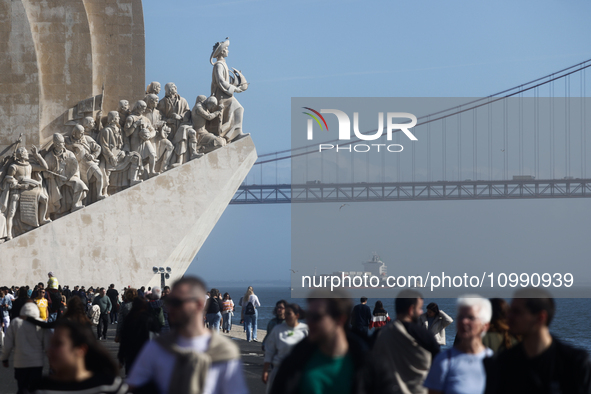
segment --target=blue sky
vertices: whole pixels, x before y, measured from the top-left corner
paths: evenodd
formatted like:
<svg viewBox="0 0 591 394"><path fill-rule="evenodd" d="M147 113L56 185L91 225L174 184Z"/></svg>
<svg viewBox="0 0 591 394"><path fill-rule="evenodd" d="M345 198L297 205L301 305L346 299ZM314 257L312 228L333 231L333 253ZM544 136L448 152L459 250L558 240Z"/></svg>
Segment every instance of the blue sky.
<svg viewBox="0 0 591 394"><path fill-rule="evenodd" d="M290 100L294 97L478 97L491 94L591 58L589 47L591 3L578 1L499 1L479 2L457 1L387 2L383 1L230 1L210 2L182 0L159 1L145 0L143 4L146 34L146 81L175 82L181 95L192 105L198 94L209 94L211 78L209 58L213 44L230 36L228 65L243 71L251 86L237 97L245 109L244 130L251 133L259 154L290 148ZM213 280L289 279L290 249L290 205L228 206L188 272ZM227 234L235 234L235 239L228 245ZM365 256L372 252L363 250L359 254Z"/></svg>

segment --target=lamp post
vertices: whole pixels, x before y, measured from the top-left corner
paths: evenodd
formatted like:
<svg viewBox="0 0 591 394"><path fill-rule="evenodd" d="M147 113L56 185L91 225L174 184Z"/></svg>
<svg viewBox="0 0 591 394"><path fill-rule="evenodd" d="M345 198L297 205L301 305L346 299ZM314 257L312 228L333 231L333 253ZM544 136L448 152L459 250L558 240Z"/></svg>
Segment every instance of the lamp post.
<svg viewBox="0 0 591 394"><path fill-rule="evenodd" d="M161 289L164 289L165 285L165 279L169 279L171 271L172 271L170 267L166 267L166 269L163 267L153 267L153 273L156 274L160 274L161 278Z"/></svg>

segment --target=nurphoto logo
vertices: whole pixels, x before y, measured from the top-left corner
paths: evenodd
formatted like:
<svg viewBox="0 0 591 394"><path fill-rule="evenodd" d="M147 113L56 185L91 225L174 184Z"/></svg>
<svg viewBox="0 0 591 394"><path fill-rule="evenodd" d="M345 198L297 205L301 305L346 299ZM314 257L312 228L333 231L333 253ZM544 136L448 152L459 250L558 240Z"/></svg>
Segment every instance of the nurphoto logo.
<svg viewBox="0 0 591 394"><path fill-rule="evenodd" d="M339 140L351 141L351 124L349 116L343 111L335 109L321 109L317 111L309 107L302 107L311 112L302 112L311 118L307 120L307 140L313 140L314 132L314 120L322 130L329 131L327 121L322 114L334 114L337 118L339 127L338 128ZM386 119L386 132L387 140L391 142L393 131L400 130L412 141L418 140L409 129L413 127L417 124L417 120L416 116L410 113L400 112L387 112ZM403 151L403 146L399 144L354 144L349 143L341 146L330 144L319 144L319 151L335 149L338 152L342 150L350 152L368 152L374 147L379 152L383 146L389 152L397 153ZM353 131L356 138L363 141L373 141L382 137L384 129L384 112L378 112L378 127L375 133L362 133L359 129L359 112L353 112ZM394 119L410 119L410 123L394 123Z"/></svg>

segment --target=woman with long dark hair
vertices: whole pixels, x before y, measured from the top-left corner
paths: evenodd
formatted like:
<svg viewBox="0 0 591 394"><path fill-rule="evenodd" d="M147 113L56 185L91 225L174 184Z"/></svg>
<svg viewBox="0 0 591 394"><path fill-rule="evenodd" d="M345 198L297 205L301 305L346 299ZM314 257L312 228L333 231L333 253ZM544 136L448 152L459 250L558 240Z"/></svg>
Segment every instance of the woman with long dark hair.
<svg viewBox="0 0 591 394"><path fill-rule="evenodd" d="M222 318L223 322L222 327L223 332L228 333L230 332L232 325L232 319L234 308L234 303L229 293L227 291L223 296L222 305L223 303Z"/></svg>
<svg viewBox="0 0 591 394"><path fill-rule="evenodd" d="M210 292L210 298L207 300L205 308L206 314L206 320L210 329L219 332L220 325L222 318L223 303L220 297L220 293L218 289L213 288Z"/></svg>
<svg viewBox="0 0 591 394"><path fill-rule="evenodd" d="M375 329L376 331L385 326L391 319L388 314L384 308L381 300L376 301L372 315L372 320L369 327L371 329Z"/></svg>
<svg viewBox="0 0 591 394"><path fill-rule="evenodd" d="M68 319L70 320L86 326L91 327L91 323L85 312L85 306L82 300L77 296L72 296L67 302L67 308L65 313L60 317L63 319Z"/></svg>
<svg viewBox="0 0 591 394"><path fill-rule="evenodd" d="M504 299L498 298L493 298L489 300L492 306L492 316L488 330L482 340L484 345L492 350L496 353L503 350L509 349L518 343L517 339L509 333L508 319L509 305Z"/></svg>
<svg viewBox="0 0 591 394"><path fill-rule="evenodd" d="M145 299L137 298L132 301L132 307L125 319L125 323L122 328L120 338L120 346L118 356L120 363L125 365L126 372L128 375L137 356L146 342L156 333L160 332L161 326L151 310L152 309Z"/></svg>
<svg viewBox="0 0 591 394"><path fill-rule="evenodd" d="M106 349L99 344L88 326L69 319L59 319L49 345L48 356L52 375L42 378L35 386L32 393L56 392L95 394L93 393L122 394L127 391L127 386L118 375L118 368Z"/></svg>
<svg viewBox="0 0 591 394"><path fill-rule="evenodd" d="M20 290L18 291L16 300L12 302L11 319L14 319L20 316L20 311L22 307L30 298L28 294L28 289L24 286L18 289Z"/></svg>

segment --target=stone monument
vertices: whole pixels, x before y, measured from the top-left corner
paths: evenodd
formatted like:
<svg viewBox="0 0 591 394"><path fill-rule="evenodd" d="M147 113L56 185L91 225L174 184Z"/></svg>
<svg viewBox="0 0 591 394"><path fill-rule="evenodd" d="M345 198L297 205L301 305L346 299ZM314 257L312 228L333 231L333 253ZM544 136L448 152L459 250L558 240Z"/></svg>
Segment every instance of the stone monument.
<svg viewBox="0 0 591 394"><path fill-rule="evenodd" d="M0 34L0 66L5 65L0 77L0 270L10 273L7 284L35 284L50 271L57 273L62 284L92 285L100 277L102 281L136 286L147 285L153 278L152 266L170 266L173 270L173 278L182 276L257 158L256 151L249 134L243 133L243 108L233 96L249 87L242 73L234 69L231 75L225 62L228 52L229 40L215 44L209 61L215 58L211 97L199 95L192 110L173 82L165 83L165 97L158 101L161 83L154 81L144 89L144 37L141 0L57 0L39 3L28 0L0 0L5 19Z"/></svg>

